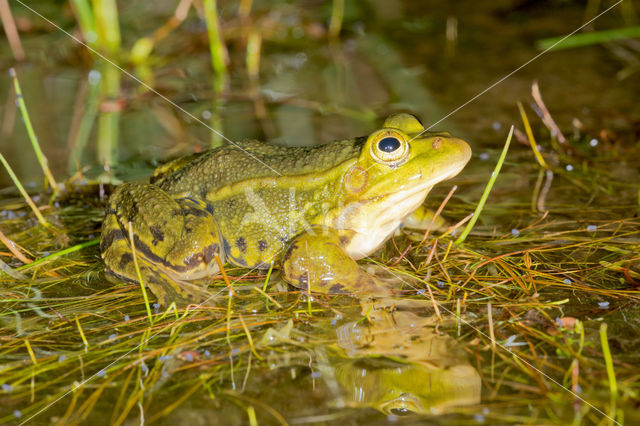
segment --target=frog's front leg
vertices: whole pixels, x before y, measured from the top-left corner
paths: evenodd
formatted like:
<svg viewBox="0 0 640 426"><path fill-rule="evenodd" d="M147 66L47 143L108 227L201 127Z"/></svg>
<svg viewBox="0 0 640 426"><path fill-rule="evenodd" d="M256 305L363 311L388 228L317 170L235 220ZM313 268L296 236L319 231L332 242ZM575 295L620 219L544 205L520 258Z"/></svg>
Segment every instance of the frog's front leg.
<svg viewBox="0 0 640 426"><path fill-rule="evenodd" d="M413 229L422 230L430 229L431 230L441 231L445 229L447 225L447 221L441 217L443 216L435 216L435 212L427 208L423 205L421 205L411 214L402 221L402 226Z"/></svg>
<svg viewBox="0 0 640 426"><path fill-rule="evenodd" d="M188 281L217 273L216 253L224 260L217 226L211 214L196 201L187 199L175 200L155 185L128 184L119 186L109 200L101 237L101 250L107 273L125 281L139 282L138 273L135 267L129 229L131 228L139 270L144 282L163 306L175 302L179 305L201 302L208 297L206 289Z"/></svg>
<svg viewBox="0 0 640 426"><path fill-rule="evenodd" d="M346 293L386 295L390 292L376 284L375 278L368 274L345 252L340 236L335 230L324 228L301 234L291 242L282 258L282 268L283 278L292 285L303 290L326 293Z"/></svg>

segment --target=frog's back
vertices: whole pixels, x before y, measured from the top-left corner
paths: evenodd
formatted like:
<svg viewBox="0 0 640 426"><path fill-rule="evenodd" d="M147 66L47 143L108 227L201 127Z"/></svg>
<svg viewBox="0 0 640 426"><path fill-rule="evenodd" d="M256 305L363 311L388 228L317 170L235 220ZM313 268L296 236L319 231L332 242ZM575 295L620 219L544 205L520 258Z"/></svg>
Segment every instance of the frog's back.
<svg viewBox="0 0 640 426"><path fill-rule="evenodd" d="M366 138L358 138L332 142L324 145L308 147L291 147L269 144L257 141L243 141L179 159L157 170L152 177L152 182L167 192L177 194L189 194L203 198L209 193L245 180L265 178L277 178L281 176L294 176L321 173L338 165L351 158L357 157Z"/></svg>

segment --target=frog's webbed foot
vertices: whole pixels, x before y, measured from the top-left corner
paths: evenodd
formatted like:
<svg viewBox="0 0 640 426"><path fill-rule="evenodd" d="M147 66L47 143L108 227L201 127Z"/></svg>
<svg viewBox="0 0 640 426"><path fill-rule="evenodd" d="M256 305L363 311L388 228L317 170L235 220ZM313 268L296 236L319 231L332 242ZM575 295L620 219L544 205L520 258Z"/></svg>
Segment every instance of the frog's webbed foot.
<svg viewBox="0 0 640 426"><path fill-rule="evenodd" d="M124 184L117 188L109 201L101 237L101 250L107 273L119 279L131 282L140 282L135 266L129 231L131 227L135 246L136 258L143 281L163 306L174 302L180 306L201 302L211 296L205 288L189 281L217 273L218 269L215 254L222 256L219 241L218 230L213 217L194 200L175 200L155 185Z"/></svg>
<svg viewBox="0 0 640 426"><path fill-rule="evenodd" d="M326 293L353 293L357 295L389 295L390 291L377 283L374 277L365 272L344 250L341 245L339 236L332 230L323 228L314 233L304 233L294 239L290 244L283 257L282 264L282 273L285 280L294 286L303 290Z"/></svg>
<svg viewBox="0 0 640 426"><path fill-rule="evenodd" d="M150 264L144 259L137 259L142 281L145 285L157 299L158 303L162 306L167 307L172 303L181 308L190 305L196 305L211 306L216 304L212 294L203 286L186 281L176 279L169 276L157 268L157 265ZM140 280L137 275L134 264L132 261L125 270L121 270L119 274L108 267L104 268L109 278L115 281L122 281L139 284Z"/></svg>

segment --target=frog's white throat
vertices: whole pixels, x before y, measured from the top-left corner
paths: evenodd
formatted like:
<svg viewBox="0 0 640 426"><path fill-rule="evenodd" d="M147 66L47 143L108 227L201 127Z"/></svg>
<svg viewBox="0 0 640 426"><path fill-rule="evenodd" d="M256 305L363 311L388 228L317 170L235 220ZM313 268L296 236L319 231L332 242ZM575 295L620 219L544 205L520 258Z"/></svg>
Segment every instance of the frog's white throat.
<svg viewBox="0 0 640 426"><path fill-rule="evenodd" d="M392 193L371 199L362 200L346 207L336 219L333 224L334 228L356 231L344 249L350 257L356 260L367 256L375 251L392 235L405 219L419 207L424 201L432 187L437 183L457 174L459 170L444 177L440 177L415 185L407 185L406 189L400 189Z"/></svg>

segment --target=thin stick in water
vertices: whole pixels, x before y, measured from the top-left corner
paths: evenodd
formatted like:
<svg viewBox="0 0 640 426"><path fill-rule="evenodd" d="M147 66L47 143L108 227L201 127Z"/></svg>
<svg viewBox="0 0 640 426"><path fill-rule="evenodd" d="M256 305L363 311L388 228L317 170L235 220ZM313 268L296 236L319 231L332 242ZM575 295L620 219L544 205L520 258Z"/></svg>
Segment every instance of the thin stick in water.
<svg viewBox="0 0 640 426"><path fill-rule="evenodd" d="M4 234L0 228L0 240L11 252L16 258L25 264L32 263L33 261L25 256L21 251L26 251L25 249L4 235Z"/></svg>
<svg viewBox="0 0 640 426"><path fill-rule="evenodd" d="M30 357L34 365L37 365L38 363L31 345L29 341L30 340L25 339L24 342Z"/></svg>
<svg viewBox="0 0 640 426"><path fill-rule="evenodd" d="M419 246L427 239L430 231L435 223L436 219L441 213L445 206L448 202L453 194L457 189L457 185L454 185L449 192L436 211L433 215L429 224L424 234Z"/></svg>
<svg viewBox="0 0 640 426"><path fill-rule="evenodd" d="M82 340L85 347L85 351L86 353L89 346L89 345L83 330L80 323L78 316L76 314L75 321L80 335Z"/></svg>
<svg viewBox="0 0 640 426"><path fill-rule="evenodd" d="M518 106L523 124L524 124L529 144L533 152L536 159L541 166L546 169L550 169L550 168L542 156L537 146L528 118L524 109L521 102L518 102Z"/></svg>
<svg viewBox="0 0 640 426"><path fill-rule="evenodd" d="M17 28L7 0L0 0L0 17L13 55L17 62L23 61L26 57L24 50L22 46Z"/></svg>
<svg viewBox="0 0 640 426"><path fill-rule="evenodd" d="M495 338L493 321L492 314L492 305L490 301L487 305L488 318L489 328L489 333L491 341L492 355L491 372L491 376L493 380L494 368L495 362L494 364L496 349L496 343Z"/></svg>
<svg viewBox="0 0 640 426"><path fill-rule="evenodd" d="M532 95L542 115L542 119L544 124L550 131L553 136L562 144L568 145L567 140L556 123L555 122L547 108L542 99L541 93L537 81L532 84Z"/></svg>

